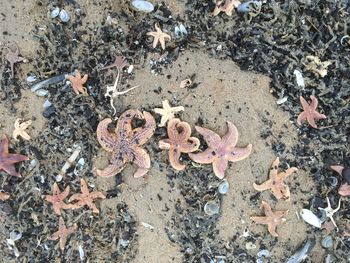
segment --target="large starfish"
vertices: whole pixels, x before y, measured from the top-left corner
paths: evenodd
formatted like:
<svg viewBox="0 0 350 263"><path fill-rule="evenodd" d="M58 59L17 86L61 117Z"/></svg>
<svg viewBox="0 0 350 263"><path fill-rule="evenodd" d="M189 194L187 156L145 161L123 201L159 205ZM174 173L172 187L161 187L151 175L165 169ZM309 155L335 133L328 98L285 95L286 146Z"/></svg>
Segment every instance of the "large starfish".
<svg viewBox="0 0 350 263"><path fill-rule="evenodd" d="M32 124L32 121L30 120L19 123L21 119L17 118L15 122L15 129L13 132L13 138L17 141L18 136L22 137L25 140L30 140L31 137L29 135L26 131L27 127Z"/></svg>
<svg viewBox="0 0 350 263"><path fill-rule="evenodd" d="M300 113L297 119L297 122L300 126L303 121L307 120L310 126L314 128L317 128L317 126L315 122L315 120L324 119L326 119L326 115L320 113L316 111L316 109L318 105L318 101L316 97L312 95L310 96L311 100L310 106L307 102L301 95L300 97L300 101L303 108L303 112Z"/></svg>
<svg viewBox="0 0 350 263"><path fill-rule="evenodd" d="M272 192L277 199L289 199L290 195L290 191L288 186L284 183L284 180L290 175L298 170L296 167L292 167L283 172L278 173L279 160L278 156L274 162L273 162L271 170L270 169L269 179L262 184L258 185L254 183L253 186L257 191L262 191L266 190L271 189Z"/></svg>
<svg viewBox="0 0 350 263"><path fill-rule="evenodd" d="M81 192L82 193L74 194L70 197L68 201L71 202L75 202L71 207L72 209L76 209L85 206L85 205L92 209L94 213L99 213L98 209L94 203L94 199L101 198L101 199L105 199L105 195L101 192L97 191L91 192L89 192L87 184L85 180L81 178L80 182Z"/></svg>
<svg viewBox="0 0 350 263"><path fill-rule="evenodd" d="M224 5L222 0L217 2L214 10L212 14L214 16L218 15L219 13L224 12L229 16L233 15L232 14L233 9L238 7L241 3L240 1L236 0L225 0Z"/></svg>
<svg viewBox="0 0 350 263"><path fill-rule="evenodd" d="M71 75L66 76L67 79L72 83L72 87L74 91L77 95L81 93L84 95L87 95L87 89L83 86L86 82L88 78L88 75L86 74L82 77L79 71L80 70L75 70L75 76Z"/></svg>
<svg viewBox="0 0 350 263"><path fill-rule="evenodd" d="M214 172L217 177L221 179L225 177L225 171L228 165L228 161L235 162L242 160L249 156L251 152L252 148L252 144L247 145L245 148L241 148L235 147L237 143L238 139L238 131L235 125L227 120L228 131L221 139L218 134L208 129L196 126L197 132L201 134L209 147L203 152L194 154L190 152L189 157L194 161L200 163L207 164L212 163Z"/></svg>
<svg viewBox="0 0 350 263"><path fill-rule="evenodd" d="M144 149L140 147L148 141L152 137L156 127L155 121L152 115L145 111L142 114L139 110L133 109L129 109L121 115L117 123L114 133L108 132L108 125L113 121L109 118L106 118L99 123L97 129L97 137L100 144L106 151L112 152L112 157L111 164L103 170L97 170L98 176L109 177L115 175L124 169L125 164L128 162L132 162L138 166L138 168L133 177L140 177L146 174L150 167L150 158L148 154ZM135 119L140 119L145 121L144 127L132 128L132 121Z"/></svg>
<svg viewBox="0 0 350 263"><path fill-rule="evenodd" d="M0 142L0 171L3 170L12 176L21 177L21 176L15 169L15 168L14 164L18 162L24 161L30 159L26 156L21 154L10 154L8 149L9 145L9 143L8 139L6 135L4 135Z"/></svg>
<svg viewBox="0 0 350 263"><path fill-rule="evenodd" d="M167 121L168 121L174 118L175 117L175 113L182 111L184 111L184 107L183 106L171 107L168 100L164 100L162 103L162 107L164 108L156 108L155 107L154 112L161 115L161 121L159 125L159 127L164 127Z"/></svg>
<svg viewBox="0 0 350 263"><path fill-rule="evenodd" d="M277 226L281 224L287 220L283 217L288 214L288 210L284 211L278 211L272 212L271 206L267 203L263 201L262 202L262 207L264 211L265 215L264 217L260 216L254 216L250 217L250 219L259 224L267 224L269 233L273 236L278 237L278 235L276 231Z"/></svg>
<svg viewBox="0 0 350 263"><path fill-rule="evenodd" d="M67 241L68 235L76 231L77 227L77 226L75 223L73 226L66 228L65 223L62 217L60 217L59 220L59 227L58 231L51 235L53 236L49 237L49 240L55 240L60 239L59 244L60 242L60 249L63 251L65 247L65 245Z"/></svg>
<svg viewBox="0 0 350 263"><path fill-rule="evenodd" d="M157 46L158 42L160 43L163 50L165 49L165 39L171 40L171 36L163 32L162 31L158 25L159 24L155 24L156 31L152 32L148 32L147 35L152 36L154 39L153 44L153 48L155 48Z"/></svg>
<svg viewBox="0 0 350 263"><path fill-rule="evenodd" d="M52 187L52 195L45 195L45 200L52 203L52 204L54 211L57 215L61 215L61 209L68 209L73 208L73 205L71 204L66 204L64 201L64 199L68 196L70 191L70 187L68 186L65 188L63 192L61 192L57 184L58 183L54 183Z"/></svg>
<svg viewBox="0 0 350 263"><path fill-rule="evenodd" d="M159 141L159 146L161 149L165 149L169 150L169 161L173 168L177 170L181 170L185 169L185 165L181 164L179 160L181 153L189 153L198 150L200 143L199 139L194 137L190 137L191 133L191 128L189 124L185 122L181 122L179 119L175 118L175 119L170 120L167 127L168 139L166 139Z"/></svg>

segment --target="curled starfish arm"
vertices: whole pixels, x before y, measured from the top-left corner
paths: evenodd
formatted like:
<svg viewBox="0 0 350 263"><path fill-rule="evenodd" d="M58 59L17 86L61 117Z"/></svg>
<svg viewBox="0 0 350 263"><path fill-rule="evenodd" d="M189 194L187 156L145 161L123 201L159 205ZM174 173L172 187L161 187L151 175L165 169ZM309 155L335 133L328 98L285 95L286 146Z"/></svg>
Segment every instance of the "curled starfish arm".
<svg viewBox="0 0 350 263"><path fill-rule="evenodd" d="M126 132L124 131L130 132L128 131L132 131L132 127L131 122L132 124L133 119L144 119L143 115L142 115L141 111L134 109L130 109L126 111L120 116L116 126L115 131L118 134Z"/></svg>
<svg viewBox="0 0 350 263"><path fill-rule="evenodd" d="M330 166L331 169L335 171L340 175L342 175L343 169L344 171L344 166L340 165L334 165Z"/></svg>
<svg viewBox="0 0 350 263"><path fill-rule="evenodd" d="M114 134L108 132L108 125L113 121L109 118L105 118L107 119L102 120L98 125L96 133L97 133L97 137L98 141L103 148L104 149L109 152L111 152L113 151L113 147L115 143L117 140L117 136Z"/></svg>
<svg viewBox="0 0 350 263"><path fill-rule="evenodd" d="M144 110L143 115L145 121L145 125L142 127L137 128L133 130L133 137L132 141L136 143L138 145L142 145L146 143L153 135L156 127L156 123L154 117L149 113L145 111Z"/></svg>
<svg viewBox="0 0 350 263"><path fill-rule="evenodd" d="M199 139L194 137L190 137L186 142L181 143L178 147L179 151L183 152L184 153L190 153L195 151L199 149L200 143Z"/></svg>
<svg viewBox="0 0 350 263"><path fill-rule="evenodd" d="M182 122L178 118L174 118L174 119L169 120L167 127L167 133L169 138L173 140L176 140L181 141L185 140L190 136L191 130L191 129L188 123Z"/></svg>
<svg viewBox="0 0 350 263"><path fill-rule="evenodd" d="M221 139L219 135L209 129L204 128L197 126L195 127L198 133L202 135L208 146L208 147L212 148L216 148L221 143Z"/></svg>
<svg viewBox="0 0 350 263"><path fill-rule="evenodd" d="M185 165L181 164L179 160L181 153L178 149L170 149L169 152L169 160L172 167L177 170L181 170L185 169Z"/></svg>
<svg viewBox="0 0 350 263"><path fill-rule="evenodd" d="M277 185L271 185L271 190L276 198L279 199L289 199L290 197L290 192L289 187L282 182Z"/></svg>
<svg viewBox="0 0 350 263"><path fill-rule="evenodd" d="M209 148L204 151L199 153L189 153L189 157L195 162L203 164L208 164L213 162L216 157L212 150Z"/></svg>
<svg viewBox="0 0 350 263"><path fill-rule="evenodd" d="M225 176L225 171L227 168L228 164L228 160L225 158L218 158L213 161L213 169L214 173L219 179L223 179Z"/></svg>
<svg viewBox="0 0 350 263"><path fill-rule="evenodd" d="M160 140L159 143L159 148L165 150L169 150L171 147L171 141L168 139L162 139L164 140Z"/></svg>
<svg viewBox="0 0 350 263"><path fill-rule="evenodd" d="M276 231L276 227L278 227L274 224L270 223L269 225L268 223L268 230L271 235L275 237L278 237L278 235Z"/></svg>
<svg viewBox="0 0 350 263"><path fill-rule="evenodd" d="M262 205L261 206L264 211L265 215L268 217L273 217L274 215L274 213L273 213L270 205L264 201L262 201Z"/></svg>
<svg viewBox="0 0 350 263"><path fill-rule="evenodd" d="M286 170L286 171L279 174L280 177L281 175L284 180L286 178L295 172L299 171L298 170L296 167L292 167Z"/></svg>
<svg viewBox="0 0 350 263"><path fill-rule="evenodd" d="M225 145L231 145L235 146L237 144L238 138L238 131L235 125L231 122L227 121L228 131L222 138L222 144Z"/></svg>
<svg viewBox="0 0 350 263"><path fill-rule="evenodd" d="M233 150L230 151L228 156L227 156L229 161L236 162L244 159L248 157L250 154L252 150L252 144L250 144L243 148L234 147Z"/></svg>
<svg viewBox="0 0 350 263"><path fill-rule="evenodd" d="M144 176L148 171L150 167L151 164L149 154L143 148L139 147L134 147L132 150L132 157L131 161L138 166L138 170L135 172L134 177L136 178Z"/></svg>
<svg viewBox="0 0 350 263"><path fill-rule="evenodd" d="M99 170L99 169L96 171L98 176L105 177L111 177L117 174L123 170L124 168L124 164L123 162L119 162L115 164L111 164L104 169L103 170Z"/></svg>
<svg viewBox="0 0 350 263"><path fill-rule="evenodd" d="M254 189L261 192L262 191L263 191L267 190L271 188L271 180L268 180L263 183L259 185L255 183L253 183L253 185Z"/></svg>

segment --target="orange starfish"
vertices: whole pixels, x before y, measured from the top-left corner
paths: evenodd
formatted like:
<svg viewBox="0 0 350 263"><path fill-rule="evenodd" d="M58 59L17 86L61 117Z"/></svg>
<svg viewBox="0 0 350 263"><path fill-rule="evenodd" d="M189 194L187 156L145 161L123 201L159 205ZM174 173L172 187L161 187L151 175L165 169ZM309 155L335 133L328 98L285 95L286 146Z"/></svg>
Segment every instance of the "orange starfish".
<svg viewBox="0 0 350 263"><path fill-rule="evenodd" d="M73 205L71 204L66 204L64 201L64 199L69 195L70 189L68 185L63 192L61 192L57 184L58 183L54 183L52 187L52 191L53 195L45 195L45 200L52 203L54 211L57 215L61 215L61 209L68 209L73 208Z"/></svg>
<svg viewBox="0 0 350 263"><path fill-rule="evenodd" d="M190 137L191 133L191 128L189 124L185 122L181 122L179 119L175 118L175 119L170 120L167 127L168 139L166 139L159 141L159 146L161 149L165 149L169 150L169 161L173 168L177 170L181 170L185 169L185 165L181 164L179 160L181 153L189 153L198 150L200 143L199 139L194 137Z"/></svg>
<svg viewBox="0 0 350 263"><path fill-rule="evenodd" d="M277 226L281 224L287 220L283 217L288 214L288 210L282 211L278 211L272 212L271 206L267 203L263 201L262 202L262 207L264 211L265 215L264 217L260 216L254 216L250 217L250 219L259 224L264 224L268 225L268 229L269 233L273 236L278 237L278 235L276 231Z"/></svg>
<svg viewBox="0 0 350 263"><path fill-rule="evenodd" d="M165 50L165 39L169 39L169 41L171 40L171 36L163 32L162 31L158 25L159 24L155 24L156 31L154 32L148 32L147 35L152 36L154 39L153 44L153 48L155 48L157 46L158 42L160 43L163 50Z"/></svg>
<svg viewBox="0 0 350 263"><path fill-rule="evenodd" d="M79 70L75 70L75 76L71 75L68 75L66 78L72 83L72 87L74 91L77 95L81 93L84 95L87 95L87 90L84 86L83 88L83 84L85 84L88 78L88 76L86 73L82 78Z"/></svg>
<svg viewBox="0 0 350 263"><path fill-rule="evenodd" d="M269 179L262 184L258 185L254 183L253 186L257 191L262 191L266 190L271 189L272 192L277 199L289 199L290 195L290 191L288 186L284 183L284 180L290 175L298 170L296 167L293 167L288 169L284 172L282 172L278 173L279 160L278 156L274 162L273 162L271 170L270 169Z"/></svg>
<svg viewBox="0 0 350 263"><path fill-rule="evenodd" d="M318 105L318 101L316 97L312 95L310 96L311 100L310 106L307 102L301 95L300 97L300 101L303 108L303 112L300 113L297 119L297 122L300 126L303 121L307 120L310 126L314 128L318 128L315 122L315 120L323 119L327 119L326 115L320 113L316 111L316 109Z"/></svg>
<svg viewBox="0 0 350 263"><path fill-rule="evenodd" d="M72 209L74 209L82 207L86 205L91 209L92 209L94 213L99 213L98 209L94 203L94 199L99 198L105 199L105 195L101 192L97 191L91 192L89 192L87 184L85 180L81 179L80 184L81 189L81 193L77 194L73 194L69 199L68 201L70 202L77 201L77 202L73 204Z"/></svg>
<svg viewBox="0 0 350 263"><path fill-rule="evenodd" d="M214 10L212 15L215 16L219 14L220 12L224 12L229 16L233 15L232 14L233 9L238 7L241 3L240 1L236 0L225 0L224 5L223 3L222 5L223 1L219 1L217 2Z"/></svg>
<svg viewBox="0 0 350 263"><path fill-rule="evenodd" d="M63 251L65 247L65 245L67 241L68 235L69 235L75 231L76 231L77 227L77 224L74 224L73 226L66 228L65 223L62 217L60 217L59 220L59 227L58 231L53 234L49 239L50 240L55 240L60 239L59 244L60 242L60 249Z"/></svg>
<svg viewBox="0 0 350 263"><path fill-rule="evenodd" d="M222 138L214 132L208 129L196 126L197 132L201 134L209 147L205 151L197 154L190 153L189 156L193 161L200 163L207 164L212 163L214 172L217 177L221 179L225 177L225 171L228 165L228 161L235 162L242 160L249 156L251 152L252 148L252 144L247 145L245 148L241 148L235 147L237 143L238 139L238 131L234 124L228 121L227 122L228 128L228 132Z"/></svg>

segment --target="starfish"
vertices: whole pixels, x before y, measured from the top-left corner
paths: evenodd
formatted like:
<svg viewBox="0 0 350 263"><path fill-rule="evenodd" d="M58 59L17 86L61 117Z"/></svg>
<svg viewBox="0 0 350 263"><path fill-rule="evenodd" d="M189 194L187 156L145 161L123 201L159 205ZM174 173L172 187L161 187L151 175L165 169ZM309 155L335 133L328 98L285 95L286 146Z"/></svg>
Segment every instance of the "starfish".
<svg viewBox="0 0 350 263"><path fill-rule="evenodd" d="M264 211L265 215L264 217L258 216L254 216L250 217L250 219L259 224L264 224L268 225L268 229L269 233L273 236L278 237L278 235L276 231L277 226L281 224L287 220L283 217L287 215L288 211L289 210L282 211L278 211L272 212L271 206L267 203L263 201L262 202L262 207Z"/></svg>
<svg viewBox="0 0 350 263"><path fill-rule="evenodd" d="M327 71L328 66L329 66L333 63L329 61L321 62L321 61L318 57L314 56L306 56L306 60L307 66L306 64L306 69L312 71L317 74L322 78L326 76L328 72Z"/></svg>
<svg viewBox="0 0 350 263"><path fill-rule="evenodd" d="M317 128L317 126L315 122L315 120L324 119L326 119L326 115L318 113L316 110L318 103L318 101L316 97L312 95L310 96L311 100L310 106L307 102L301 95L300 97L300 101L303 108L303 112L300 113L297 119L297 123L300 125L305 120L307 120L310 126L314 128Z"/></svg>
<svg viewBox="0 0 350 263"><path fill-rule="evenodd" d="M19 49L16 43L15 46L15 51L13 51L9 48L8 47L9 52L7 53L5 57L6 59L10 64L11 69L11 73L12 79L14 76L14 64L20 62L24 61L24 58L20 57L19 54Z"/></svg>
<svg viewBox="0 0 350 263"><path fill-rule="evenodd" d="M66 80L67 79L72 83L72 87L74 91L77 95L81 93L84 95L87 95L87 90L84 86L83 88L83 84L85 84L88 78L88 75L86 74L82 77L79 71L80 70L75 70L75 76L71 75L66 76Z"/></svg>
<svg viewBox="0 0 350 263"><path fill-rule="evenodd" d="M197 132L201 134L209 147L205 151L197 154L190 153L189 156L193 161L200 163L207 164L212 163L214 172L219 179L223 179L225 175L225 171L228 165L228 161L235 162L242 160L249 156L251 152L252 148L252 144L247 145L245 148L241 148L235 147L237 143L238 139L238 131L234 124L228 121L227 122L228 127L228 131L221 139L218 134L208 129L196 126Z"/></svg>
<svg viewBox="0 0 350 263"><path fill-rule="evenodd" d="M326 217L330 218L335 227L338 229L338 228L333 217L333 216L340 208L341 203L341 199L339 199L339 203L337 208L336 209L332 209L332 207L331 207L329 198L327 196L326 200L327 198L327 208L323 208L319 207L319 210L321 210L325 212L326 213Z"/></svg>
<svg viewBox="0 0 350 263"><path fill-rule="evenodd" d="M156 108L155 107L154 112L161 115L161 121L159 125L157 126L162 127L164 127L167 121L168 121L174 118L175 117L175 113L182 111L184 111L184 107L183 106L171 107L168 101L169 100L164 100L162 103L163 108Z"/></svg>
<svg viewBox="0 0 350 263"><path fill-rule="evenodd" d="M170 120L167 127L168 139L166 139L159 141L159 145L160 149L165 149L169 150L169 161L173 168L177 170L181 170L185 169L185 165L181 164L179 160L181 153L189 153L198 150L200 143L199 139L194 137L190 137L191 133L191 128L189 124L185 122L181 122L179 119L175 118L175 119Z"/></svg>
<svg viewBox="0 0 350 263"><path fill-rule="evenodd" d="M156 22L155 26L156 30L155 32L148 32L147 35L152 36L154 39L153 43L153 47L154 49L157 45L159 41L163 50L165 49L165 39L169 39L169 41L171 40L171 36L163 32L162 31Z"/></svg>
<svg viewBox="0 0 350 263"><path fill-rule="evenodd" d="M102 68L101 70L107 69L111 68L116 67L118 71L122 70L124 67L128 65L128 63L126 61L125 57L121 56L116 56L115 61L111 64Z"/></svg>
<svg viewBox="0 0 350 263"><path fill-rule="evenodd" d="M17 118L14 125L15 129L13 132L13 138L17 141L18 141L17 137L20 136L24 139L26 140L30 140L31 137L29 135L25 130L29 127L28 126L32 124L32 122L31 120L25 121L21 123L20 122L21 119Z"/></svg>
<svg viewBox="0 0 350 263"><path fill-rule="evenodd" d="M59 220L59 227L58 231L54 233L50 238L49 236L49 240L55 240L60 239L59 244L60 242L60 249L63 251L65 247L65 245L67 241L68 235L69 235L77 230L77 224L74 224L73 226L66 228L65 223L62 217L60 217Z"/></svg>
<svg viewBox="0 0 350 263"><path fill-rule="evenodd" d="M271 170L270 169L269 179L262 184L258 185L254 183L253 186L257 191L263 191L269 189L271 189L272 192L277 199L289 199L290 195L290 191L288 186L284 183L284 180L290 175L298 170L297 168L293 167L288 169L284 172L282 172L278 173L279 160L278 156L274 162L273 162Z"/></svg>
<svg viewBox="0 0 350 263"><path fill-rule="evenodd" d="M68 209L73 208L73 205L71 204L66 204L64 201L64 199L68 196L70 191L70 187L68 186L65 188L63 192L61 192L57 184L58 183L54 183L52 187L52 191L53 195L47 195L45 196L45 200L52 203L54 211L57 215L61 215L61 209Z"/></svg>
<svg viewBox="0 0 350 263"><path fill-rule="evenodd" d="M10 198L10 195L8 193L1 191L0 192L0 200L3 201L4 201Z"/></svg>
<svg viewBox="0 0 350 263"><path fill-rule="evenodd" d="M350 168L345 168L344 166L340 165L334 165L329 167L335 171L341 176L345 177L345 173L346 175L350 174ZM350 185L346 182L340 186L338 190L338 194L342 196L350 196Z"/></svg>
<svg viewBox="0 0 350 263"><path fill-rule="evenodd" d="M91 192L89 192L87 184L85 180L81 179L80 181L81 193L77 194L73 194L69 199L68 201L71 202L76 201L78 202L74 203L72 208L74 209L82 207L86 205L91 209L92 209L94 213L99 213L98 209L94 203L94 199L98 198L105 199L105 195L101 192L97 191Z"/></svg>
<svg viewBox="0 0 350 263"><path fill-rule="evenodd" d="M21 177L21 176L15 169L14 164L18 162L29 160L30 159L26 156L21 154L10 154L8 149L9 145L9 143L8 139L6 135L4 135L0 142L0 171L3 170L12 176Z"/></svg>
<svg viewBox="0 0 350 263"><path fill-rule="evenodd" d="M97 129L97 137L100 144L105 150L112 153L112 157L111 164L103 170L97 170L98 176L107 177L113 176L122 171L127 162L133 162L139 167L133 177L140 177L146 174L150 167L150 158L148 154L141 146L147 142L152 137L156 127L155 121L152 115L145 111L142 114L139 110L133 109L129 109L121 115L117 123L114 133L108 132L108 126L112 121L110 118L106 118L99 123ZM144 127L132 128L131 124L134 119L140 119L145 121Z"/></svg>
<svg viewBox="0 0 350 263"><path fill-rule="evenodd" d="M218 15L219 13L224 12L229 16L233 15L232 14L233 9L238 7L241 3L240 1L236 0L225 0L224 5L223 3L222 5L223 1L219 1L217 2L214 10L212 14L214 16Z"/></svg>

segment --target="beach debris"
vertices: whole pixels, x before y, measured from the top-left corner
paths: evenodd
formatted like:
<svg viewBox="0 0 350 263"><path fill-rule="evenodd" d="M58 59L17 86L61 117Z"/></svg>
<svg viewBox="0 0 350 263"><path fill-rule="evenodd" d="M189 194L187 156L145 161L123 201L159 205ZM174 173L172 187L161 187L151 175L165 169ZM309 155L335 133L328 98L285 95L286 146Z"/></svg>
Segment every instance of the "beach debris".
<svg viewBox="0 0 350 263"><path fill-rule="evenodd" d="M289 199L290 197L290 192L289 188L284 182L285 179L293 173L297 171L298 170L296 167L292 167L283 172L278 173L278 169L279 165L280 162L278 156L273 163L269 174L269 179L260 185L255 184L254 182L253 185L254 189L261 192L266 190L271 189L272 192L277 199Z"/></svg>
<svg viewBox="0 0 350 263"><path fill-rule="evenodd" d="M211 216L219 213L220 209L220 205L215 201L208 201L204 206L204 211L207 215Z"/></svg>
<svg viewBox="0 0 350 263"><path fill-rule="evenodd" d="M299 70L295 69L293 73L295 76L296 82L298 87L302 89L306 88L305 87L305 82L301 72Z"/></svg>
<svg viewBox="0 0 350 263"><path fill-rule="evenodd" d="M188 33L185 27L181 22L179 25L180 26L175 26L174 33L175 37L178 38L183 37L188 35Z"/></svg>
<svg viewBox="0 0 350 263"><path fill-rule="evenodd" d="M61 239L59 240L60 248L63 252L64 251L66 242L67 242L68 236L77 230L78 227L77 224L74 224L73 226L66 228L65 223L62 217L59 217L59 228L57 232L53 233L51 237L47 238L50 240L54 240Z"/></svg>
<svg viewBox="0 0 350 263"><path fill-rule="evenodd" d="M11 48L7 47L8 51L8 52L5 57L5 58L10 64L11 72L11 76L13 79L14 75L14 64L17 63L21 62L25 60L24 58L19 56L19 48L17 44L15 42L14 45L15 50L13 51Z"/></svg>
<svg viewBox="0 0 350 263"><path fill-rule="evenodd" d="M20 177L22 176L16 171L14 164L18 162L29 160L30 159L26 156L21 154L13 154L9 153L9 148L8 150L9 145L9 141L8 140L7 135L4 135L0 141L0 171L3 170L11 176Z"/></svg>
<svg viewBox="0 0 350 263"><path fill-rule="evenodd" d="M75 209L80 208L86 205L87 206L94 211L92 212L94 213L99 213L98 209L94 203L94 199L101 198L101 199L105 199L106 197L103 193L98 191L90 192L89 192L87 184L85 180L81 178L80 183L81 193L74 194L69 198L68 202L70 203L74 202L70 208Z"/></svg>
<svg viewBox="0 0 350 263"><path fill-rule="evenodd" d="M161 120L159 125L157 126L161 127L164 127L167 122L174 118L175 118L175 113L182 111L184 111L184 107L183 106L171 107L168 100L164 100L163 102L162 100L162 107L164 108L154 108L154 112L161 115Z"/></svg>
<svg viewBox="0 0 350 263"><path fill-rule="evenodd" d="M0 200L3 201L4 201L10 198L10 194L6 193L7 192L0 191Z"/></svg>
<svg viewBox="0 0 350 263"><path fill-rule="evenodd" d="M276 103L276 104L280 105L284 103L288 100L288 97L284 96L286 97L283 97L277 100Z"/></svg>
<svg viewBox="0 0 350 263"><path fill-rule="evenodd" d="M311 71L322 78L326 76L328 71L327 72L327 68L333 63L329 61L321 62L321 61L317 56L313 56L309 55L310 56L306 56L306 62L305 66L307 70Z"/></svg>
<svg viewBox="0 0 350 263"><path fill-rule="evenodd" d="M112 152L112 157L111 164L103 170L97 170L97 175L104 177L109 177L115 175L123 170L127 162L132 162L138 166L138 168L133 177L141 177L147 173L151 164L149 154L141 146L147 142L152 137L156 127L155 121L152 115L145 111L142 114L139 110L133 109L129 109L121 115L117 123L114 133L110 133L108 130L108 125L113 121L109 118L106 118L99 123L97 129L97 138L102 148L109 152ZM141 127L133 129L131 125L132 121L136 119L144 120L145 124Z"/></svg>
<svg viewBox="0 0 350 263"><path fill-rule="evenodd" d="M264 249L262 250L260 250L257 254L258 258L264 258L265 257L266 258L270 256L270 252L268 250Z"/></svg>
<svg viewBox="0 0 350 263"><path fill-rule="evenodd" d="M81 146L80 145L76 145L71 155L67 160L61 169L60 173L59 174L55 180L59 182L64 177L68 170L74 163L77 157L78 157L81 150Z"/></svg>
<svg viewBox="0 0 350 263"><path fill-rule="evenodd" d="M328 235L324 237L321 242L322 247L327 249L333 247L333 240L332 236Z"/></svg>
<svg viewBox="0 0 350 263"><path fill-rule="evenodd" d="M45 96L48 92L48 91L44 89L50 85L56 84L65 80L66 78L66 74L61 74L38 82L31 86L31 91L36 93L39 96Z"/></svg>
<svg viewBox="0 0 350 263"><path fill-rule="evenodd" d="M225 194L228 193L229 189L229 182L225 179L219 184L218 188L218 192L221 194Z"/></svg>
<svg viewBox="0 0 350 263"><path fill-rule="evenodd" d="M79 245L78 247L79 257L81 261L84 261L85 257L85 253L83 248L82 245Z"/></svg>
<svg viewBox="0 0 350 263"><path fill-rule="evenodd" d="M294 254L290 257L286 263L300 263L304 260L314 247L316 243L315 239L313 238L312 238L305 240L303 243Z"/></svg>
<svg viewBox="0 0 350 263"><path fill-rule="evenodd" d="M147 1L141 0L132 0L131 4L133 8L137 11L146 12L144 13L149 13L153 11L154 9L154 5L151 3Z"/></svg>
<svg viewBox="0 0 350 263"><path fill-rule="evenodd" d="M346 35L342 37L340 41L340 42L342 46L346 46L350 45L350 36L348 35Z"/></svg>
<svg viewBox="0 0 350 263"><path fill-rule="evenodd" d="M163 50L165 50L165 41L167 38L170 42L171 40L171 36L163 32L162 31L157 23L156 22L155 27L156 31L150 32L147 33L148 36L152 36L154 38L153 45L152 45L154 49L157 46L158 42L160 43Z"/></svg>
<svg viewBox="0 0 350 263"><path fill-rule="evenodd" d="M328 207L324 208L319 207L318 209L324 211L326 213L326 217L330 218L335 227L338 229L338 228L333 217L334 214L340 209L341 203L341 199L339 199L338 207L335 209L332 208L330 204L330 201L328 197L326 197L327 202L327 206Z"/></svg>
<svg viewBox="0 0 350 263"><path fill-rule="evenodd" d="M217 0L215 8L212 14L213 16L217 16L218 14L222 12L226 13L226 15L231 16L232 14L233 9L239 7L237 6L241 5L241 2L237 0L229 0L221 1L222 0L218 1Z"/></svg>
<svg viewBox="0 0 350 263"><path fill-rule="evenodd" d="M316 216L313 212L307 209L302 209L300 213L300 215L304 221L311 225L312 225L318 228L321 228L322 220Z"/></svg>
<svg viewBox="0 0 350 263"><path fill-rule="evenodd" d="M155 229L154 228L152 225L145 222L141 222L142 226L151 230Z"/></svg>
<svg viewBox="0 0 350 263"><path fill-rule="evenodd" d="M342 196L349 196L350 194L350 168L342 166L343 165L334 165L330 166L330 168L335 171L341 176L345 179L346 182L340 186L338 190L338 194Z"/></svg>
<svg viewBox="0 0 350 263"><path fill-rule="evenodd" d="M112 25L117 25L118 23L118 22L117 18L113 17L113 19L109 14L106 19L106 23L111 26Z"/></svg>
<svg viewBox="0 0 350 263"><path fill-rule="evenodd" d="M60 8L58 7L56 7L51 11L50 16L52 19L53 19L59 16L60 10Z"/></svg>
<svg viewBox="0 0 350 263"><path fill-rule="evenodd" d="M66 23L70 20L70 16L68 12L66 10L62 9L59 13L59 17L62 22Z"/></svg>
<svg viewBox="0 0 350 263"><path fill-rule="evenodd" d="M80 70L75 70L75 76L71 75L67 75L66 78L67 79L70 81L73 89L76 94L79 95L80 93L84 95L87 95L87 89L83 86L86 82L88 78L88 75L86 74L82 77L79 71Z"/></svg>
<svg viewBox="0 0 350 263"><path fill-rule="evenodd" d="M59 188L59 187L56 182L52 185L52 195L45 195L45 200L48 202L52 203L52 206L55 214L60 215L61 215L61 209L70 209L74 206L72 204L68 204L64 202L64 198L65 200L68 196L70 191L70 187L68 186L67 186L62 193Z"/></svg>
<svg viewBox="0 0 350 263"><path fill-rule="evenodd" d="M256 249L257 246L252 242L248 242L245 244L245 248L248 250Z"/></svg>
<svg viewBox="0 0 350 263"><path fill-rule="evenodd" d="M25 121L20 123L21 119L19 118L18 117L15 121L15 125L14 126L15 128L13 132L13 137L17 142L18 140L18 136L22 137L25 140L30 140L31 138L27 132L26 131L27 128L32 124L32 120Z"/></svg>
<svg viewBox="0 0 350 263"><path fill-rule="evenodd" d="M192 84L192 80L190 79L184 79L186 80L182 80L180 83L180 88L187 88L191 86Z"/></svg>
<svg viewBox="0 0 350 263"><path fill-rule="evenodd" d="M275 237L279 237L276 231L277 226L278 226L287 220L283 217L287 215L288 211L289 210L282 211L278 211L272 212L271 206L266 202L262 200L262 208L264 211L265 216L253 216L249 218L256 223L261 224L265 224L268 226L268 230L271 235Z"/></svg>
<svg viewBox="0 0 350 263"><path fill-rule="evenodd" d="M300 101L303 108L303 112L301 112L298 116L297 121L298 125L301 125L301 123L307 120L307 121L311 127L316 128L317 128L315 121L316 120L323 119L327 119L326 115L320 113L316 111L316 109L318 105L318 101L316 97L312 95L310 96L311 100L311 102L309 105L307 102L301 95L300 97Z"/></svg>
<svg viewBox="0 0 350 263"><path fill-rule="evenodd" d="M10 238L8 239L6 239L7 244L9 249L14 251L15 257L19 257L20 255L18 248L16 246L15 242L22 238L22 233L15 231L11 231L10 234Z"/></svg>
<svg viewBox="0 0 350 263"><path fill-rule="evenodd" d="M31 75L28 76L26 80L27 80L27 83L31 83L37 81L37 77L36 76L31 74Z"/></svg>
<svg viewBox="0 0 350 263"><path fill-rule="evenodd" d="M191 133L191 127L187 122L183 122L179 119L175 118L169 121L167 128L168 138L159 141L159 149L169 150L169 160L172 167L177 170L181 170L185 169L185 165L181 164L179 160L181 156L181 153L189 153L198 150L200 143L199 139L194 137L190 137Z"/></svg>
<svg viewBox="0 0 350 263"><path fill-rule="evenodd" d="M262 5L262 2L260 1L251 0L243 3L237 6L237 12L242 13L248 13L252 16L256 16L260 13Z"/></svg>
<svg viewBox="0 0 350 263"><path fill-rule="evenodd" d="M228 165L228 161L235 162L242 160L246 158L250 155L252 148L252 143L243 148L236 147L238 139L238 131L235 125L231 122L227 121L228 130L226 134L221 138L218 134L208 129L197 126L195 127L198 133L202 135L208 147L205 151L198 153L189 153L189 157L194 161L198 163L204 164L208 164L212 163L214 173L219 179L223 179Z"/></svg>
<svg viewBox="0 0 350 263"><path fill-rule="evenodd" d="M327 220L326 222L326 214L324 211L323 213L325 216L325 221L322 225L322 229L325 229L326 233L328 234L332 232L335 228L335 227L332 222L331 220Z"/></svg>

